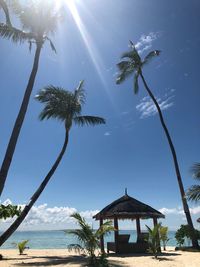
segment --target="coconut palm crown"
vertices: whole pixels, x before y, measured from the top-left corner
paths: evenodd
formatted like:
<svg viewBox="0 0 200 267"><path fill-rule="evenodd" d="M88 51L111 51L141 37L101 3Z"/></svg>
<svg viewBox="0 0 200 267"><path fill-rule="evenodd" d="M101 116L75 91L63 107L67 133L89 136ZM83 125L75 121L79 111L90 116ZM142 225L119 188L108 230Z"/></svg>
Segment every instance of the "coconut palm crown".
<svg viewBox="0 0 200 267"><path fill-rule="evenodd" d="M134 75L133 86L135 94L139 93L138 92L139 87L138 80L139 77L142 72L142 68L151 61L154 57L159 56L161 52L160 50L156 50L152 51L142 60L132 41L130 41L131 49L130 51L123 53L121 57L123 60L117 64L118 70L119 68L119 73L117 77L116 83L119 84L126 80L129 76Z"/></svg>
<svg viewBox="0 0 200 267"><path fill-rule="evenodd" d="M54 34L57 27L58 22L61 16L60 11L56 6L54 0L33 0L27 1L27 3L22 5L19 0L12 0L9 5L8 5L13 12L19 19L20 24L22 29L15 28L11 23L9 16L8 9L6 9L5 1L0 0L0 3L3 9L4 6L4 12L6 16L6 24L0 22L0 36L4 38L9 39L16 43L22 43L28 41L30 50L32 48L32 44L36 43L38 45L42 46L45 41L48 40L53 51L56 52L55 46L49 37L49 35Z"/></svg>
<svg viewBox="0 0 200 267"><path fill-rule="evenodd" d="M67 91L60 87L56 87L51 85L46 87L40 91L36 98L40 102L45 104L45 106L40 114L39 118L42 120L47 119L54 118L64 122L66 130L70 130L73 122L80 126L87 125L91 125L93 126L99 124L104 124L105 120L102 118L94 116L81 116L82 107L85 102L85 92L83 88L83 81L81 81L77 89L73 92Z"/></svg>
<svg viewBox="0 0 200 267"><path fill-rule="evenodd" d="M200 201L200 185L192 185L189 189L187 193L188 198L189 200L197 202ZM200 163L195 163L191 169L191 171L193 174L193 176L195 179L200 181Z"/></svg>

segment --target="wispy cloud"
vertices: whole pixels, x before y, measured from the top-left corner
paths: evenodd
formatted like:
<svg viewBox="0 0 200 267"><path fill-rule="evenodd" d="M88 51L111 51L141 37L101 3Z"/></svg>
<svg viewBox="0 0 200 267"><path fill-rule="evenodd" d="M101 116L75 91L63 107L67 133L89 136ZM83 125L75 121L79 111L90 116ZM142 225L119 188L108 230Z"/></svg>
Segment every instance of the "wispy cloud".
<svg viewBox="0 0 200 267"><path fill-rule="evenodd" d="M143 34L140 38L138 42L137 42L135 46L138 51L140 54L149 49L152 47L152 42L156 40L156 39L160 37L161 33L159 32L150 32L149 34L145 35Z"/></svg>
<svg viewBox="0 0 200 267"><path fill-rule="evenodd" d="M159 209L160 212L166 215L170 214L179 215L184 215L184 213L183 209L179 207L177 208L168 208L162 207L164 208ZM200 214L200 206L198 206L196 207L190 208L190 211L192 215L195 215Z"/></svg>
<svg viewBox="0 0 200 267"><path fill-rule="evenodd" d="M111 134L111 132L106 132L105 131L104 136L110 136Z"/></svg>
<svg viewBox="0 0 200 267"><path fill-rule="evenodd" d="M140 102L137 106L136 104L136 110L141 114L140 117L142 119L147 118L151 116L153 116L157 114L157 110L155 105L151 99L151 98L147 96L140 100ZM171 94L175 91L174 90L173 88L166 93L165 94L162 98L157 98L156 96L156 99L162 111L165 110L166 110L173 106L174 104L172 100L174 97L175 96Z"/></svg>

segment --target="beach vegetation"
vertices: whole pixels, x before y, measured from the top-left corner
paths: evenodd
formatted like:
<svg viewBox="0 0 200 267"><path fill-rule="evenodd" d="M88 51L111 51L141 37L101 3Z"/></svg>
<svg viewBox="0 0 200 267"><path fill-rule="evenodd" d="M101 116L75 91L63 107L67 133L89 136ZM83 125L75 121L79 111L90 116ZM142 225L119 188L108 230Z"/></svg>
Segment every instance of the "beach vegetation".
<svg viewBox="0 0 200 267"><path fill-rule="evenodd" d="M13 218L15 216L19 216L21 213L21 207L16 205L9 204L7 205L1 204L0 207L0 219L4 219L5 220L9 218Z"/></svg>
<svg viewBox="0 0 200 267"><path fill-rule="evenodd" d="M3 9L6 16L6 23L0 23L0 37L10 40L15 43L21 44L25 42L29 43L29 50L31 51L33 46L35 46L35 50L34 59L31 72L28 81L24 94L22 102L13 127L0 170L0 197L4 188L4 187L15 150L20 133L25 117L29 103L30 98L34 85L36 77L38 71L40 55L42 49L45 42L49 42L51 49L56 52L55 46L49 36L56 32L58 22L61 16L60 11L56 8L55 1L49 1L45 0L41 1L36 1L32 0L28 1L23 1L23 5L19 0L6 1L11 4L7 5L5 1L0 0L0 5ZM16 27L11 23L8 6L12 11L12 12L19 21L20 28Z"/></svg>
<svg viewBox="0 0 200 267"><path fill-rule="evenodd" d="M146 226L148 233L148 241L147 239L149 247L148 251L151 253L153 253L154 256L157 260L158 255L160 252L160 239L159 234L160 226L162 225L158 224L156 225L152 228L150 228L150 227L146 225Z"/></svg>
<svg viewBox="0 0 200 267"><path fill-rule="evenodd" d="M105 253L101 253L100 248L100 241L101 237L106 235L110 233L110 232L114 230L114 228L111 221L108 221L102 224L99 229L95 230L91 227L79 213L75 213L70 216L77 221L76 222L78 225L79 229L70 230L66 231L67 234L71 234L77 238L78 242L77 244L71 244L67 247L71 250L74 249L80 253L83 253L89 256L89 260L91 265L94 266L108 266L108 264Z"/></svg>
<svg viewBox="0 0 200 267"><path fill-rule="evenodd" d="M128 78L133 75L133 89L135 94L137 94L139 90L139 77L142 81L145 89L148 95L154 104L158 113L160 121L168 142L171 152L174 163L176 175L180 191L183 207L184 212L189 226L191 230L192 236L192 241L193 247L199 248L198 242L196 238L193 224L190 212L188 205L184 188L181 175L177 156L175 148L170 134L165 121L158 101L154 95L152 91L148 85L146 80L143 74L143 68L150 63L151 60L160 55L161 51L159 50L155 50L150 52L142 59L132 41L130 41L130 51L126 52L122 54L122 61L117 64L119 71L116 81L117 84L121 84L123 82Z"/></svg>
<svg viewBox="0 0 200 267"><path fill-rule="evenodd" d="M25 240L23 241L22 241L18 243L13 243L18 249L19 250L19 254L22 255L24 254L25 249L29 248L26 246L29 241L30 240Z"/></svg>
<svg viewBox="0 0 200 267"><path fill-rule="evenodd" d="M181 247L185 244L186 240L187 242L187 246L189 246L192 238L192 235L190 227L187 225L181 225L179 229L176 231L175 236L176 241L178 246ZM198 241L199 239L200 241L200 231L199 231L195 229L195 235Z"/></svg>
<svg viewBox="0 0 200 267"><path fill-rule="evenodd" d="M169 240L168 235L168 228L169 227L165 226L160 225L159 232L160 240L162 241L163 247L164 252L166 249L166 245Z"/></svg>
<svg viewBox="0 0 200 267"><path fill-rule="evenodd" d="M46 87L40 90L36 96L36 100L43 104L44 107L39 116L39 120L52 119L56 119L63 123L65 131L64 142L60 152L57 157L54 163L40 185L30 199L28 203L24 208L19 216L11 225L0 237L0 246L10 237L23 221L31 209L42 193L56 170L60 163L66 151L68 143L70 130L73 124L80 126L94 126L102 124L105 124L105 119L96 116L86 115L82 115L82 109L86 99L85 95L85 91L83 87L83 81L81 81L78 86L74 91L75 92L68 91L60 87L56 87L52 85Z"/></svg>

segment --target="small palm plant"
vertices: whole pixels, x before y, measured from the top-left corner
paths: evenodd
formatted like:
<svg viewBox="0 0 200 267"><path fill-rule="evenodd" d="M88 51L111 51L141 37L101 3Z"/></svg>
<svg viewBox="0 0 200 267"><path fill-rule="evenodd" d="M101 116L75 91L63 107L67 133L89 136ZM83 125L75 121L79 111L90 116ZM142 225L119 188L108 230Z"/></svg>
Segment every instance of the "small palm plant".
<svg viewBox="0 0 200 267"><path fill-rule="evenodd" d="M200 201L200 185L192 185L189 189L187 193L188 198L189 200L197 202ZM196 180L200 181L200 163L195 163L197 164L194 164L191 170L193 174L193 176Z"/></svg>
<svg viewBox="0 0 200 267"><path fill-rule="evenodd" d="M168 227L160 225L159 232L161 242L162 240L163 246L163 250L166 251L166 245L169 240L168 235Z"/></svg>
<svg viewBox="0 0 200 267"><path fill-rule="evenodd" d="M23 255L24 251L26 251L24 250L28 248L26 246L29 241L30 240L24 240L24 241L17 243L13 243L18 249L19 250L19 254L22 255Z"/></svg>
<svg viewBox="0 0 200 267"><path fill-rule="evenodd" d="M71 244L67 247L71 250L74 249L79 252L82 252L88 255L90 260L90 264L94 266L99 266L99 260L102 260L102 257L98 258L96 256L95 252L100 250L100 240L102 236L107 234L114 230L114 227L112 226L112 222L110 221L105 222L98 230L94 231L93 229L78 212L71 215L71 217L75 219L79 227L79 229L71 230L66 231L67 234L71 234L78 238L79 243L77 244ZM105 266L106 262L105 262L103 266Z"/></svg>
<svg viewBox="0 0 200 267"><path fill-rule="evenodd" d="M0 7L2 7L6 16L6 23L0 23L0 37L11 40L12 42L22 44L20 43L28 42L29 46L29 50L31 50L33 45L37 46L36 47L32 69L30 74L21 105L20 109L17 116L7 147L0 170L0 196L1 196L12 160L15 150L18 139L24 120L27 110L30 98L34 85L38 69L41 50L45 42L48 41L53 51L56 52L55 46L49 37L49 35L52 35L56 30L58 22L61 16L60 12L56 6L56 1L43 0L35 1L36 0L23 1L23 5L17 0L12 0L10 7L15 15L19 18L21 28L17 28L12 25L10 19L8 8L5 0L0 0Z"/></svg>
<svg viewBox="0 0 200 267"><path fill-rule="evenodd" d="M105 120L103 118L95 116L89 116L81 115L83 106L85 102L85 92L83 88L83 81L81 81L77 89L73 92L67 91L62 88L53 86L48 86L41 90L39 92L35 99L41 103L45 105L39 117L41 120L48 119L56 119L62 122L64 126L65 130L65 134L64 141L62 148L56 160L44 179L38 188L30 199L29 203L25 206L23 210L17 219L13 223L0 237L0 246L9 238L12 233L16 230L26 217L30 210L41 194L50 180L57 168L60 163L67 148L70 130L73 124L80 126L93 126L103 124L105 124Z"/></svg>
<svg viewBox="0 0 200 267"><path fill-rule="evenodd" d="M158 225L155 225L152 229L146 225L147 231L148 229L148 235L149 233L148 237L149 251L149 252L153 253L155 258L157 259L158 254L160 251L160 239L159 234L160 224L156 224Z"/></svg>
<svg viewBox="0 0 200 267"><path fill-rule="evenodd" d="M147 56L142 59L139 54L132 41L130 41L131 48L130 51L123 53L122 57L122 61L117 64L119 71L116 82L117 84L121 84L123 82L133 74L133 83L134 93L137 94L139 90L139 78L141 78L145 89L150 98L154 104L157 110L161 124L167 139L172 155L174 163L176 175L180 191L183 207L188 224L190 226L192 234L192 239L193 247L199 248L197 238L196 240L193 224L191 217L190 211L188 206L184 189L181 175L178 161L175 148L171 137L163 116L162 111L156 98L151 90L148 85L144 77L143 72L143 68L154 58L160 55L160 51L158 50L151 51Z"/></svg>

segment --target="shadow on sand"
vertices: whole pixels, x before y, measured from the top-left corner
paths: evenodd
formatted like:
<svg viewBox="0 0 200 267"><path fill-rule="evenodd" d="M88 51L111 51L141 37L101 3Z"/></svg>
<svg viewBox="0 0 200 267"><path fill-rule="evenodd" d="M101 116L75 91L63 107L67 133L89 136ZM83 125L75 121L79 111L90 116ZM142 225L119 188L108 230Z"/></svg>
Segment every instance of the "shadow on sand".
<svg viewBox="0 0 200 267"><path fill-rule="evenodd" d="M86 267L89 266L87 257L81 256L65 256L67 257L61 256L62 257L54 256L31 256L27 257L24 257L20 259L21 261L22 262L13 264L13 266L55 266L71 264L79 264ZM113 267L118 267L127 266L124 262L112 260L109 260L110 266ZM19 260L19 258L5 258L4 260L6 261ZM12 262L11 265L12 266Z"/></svg>

